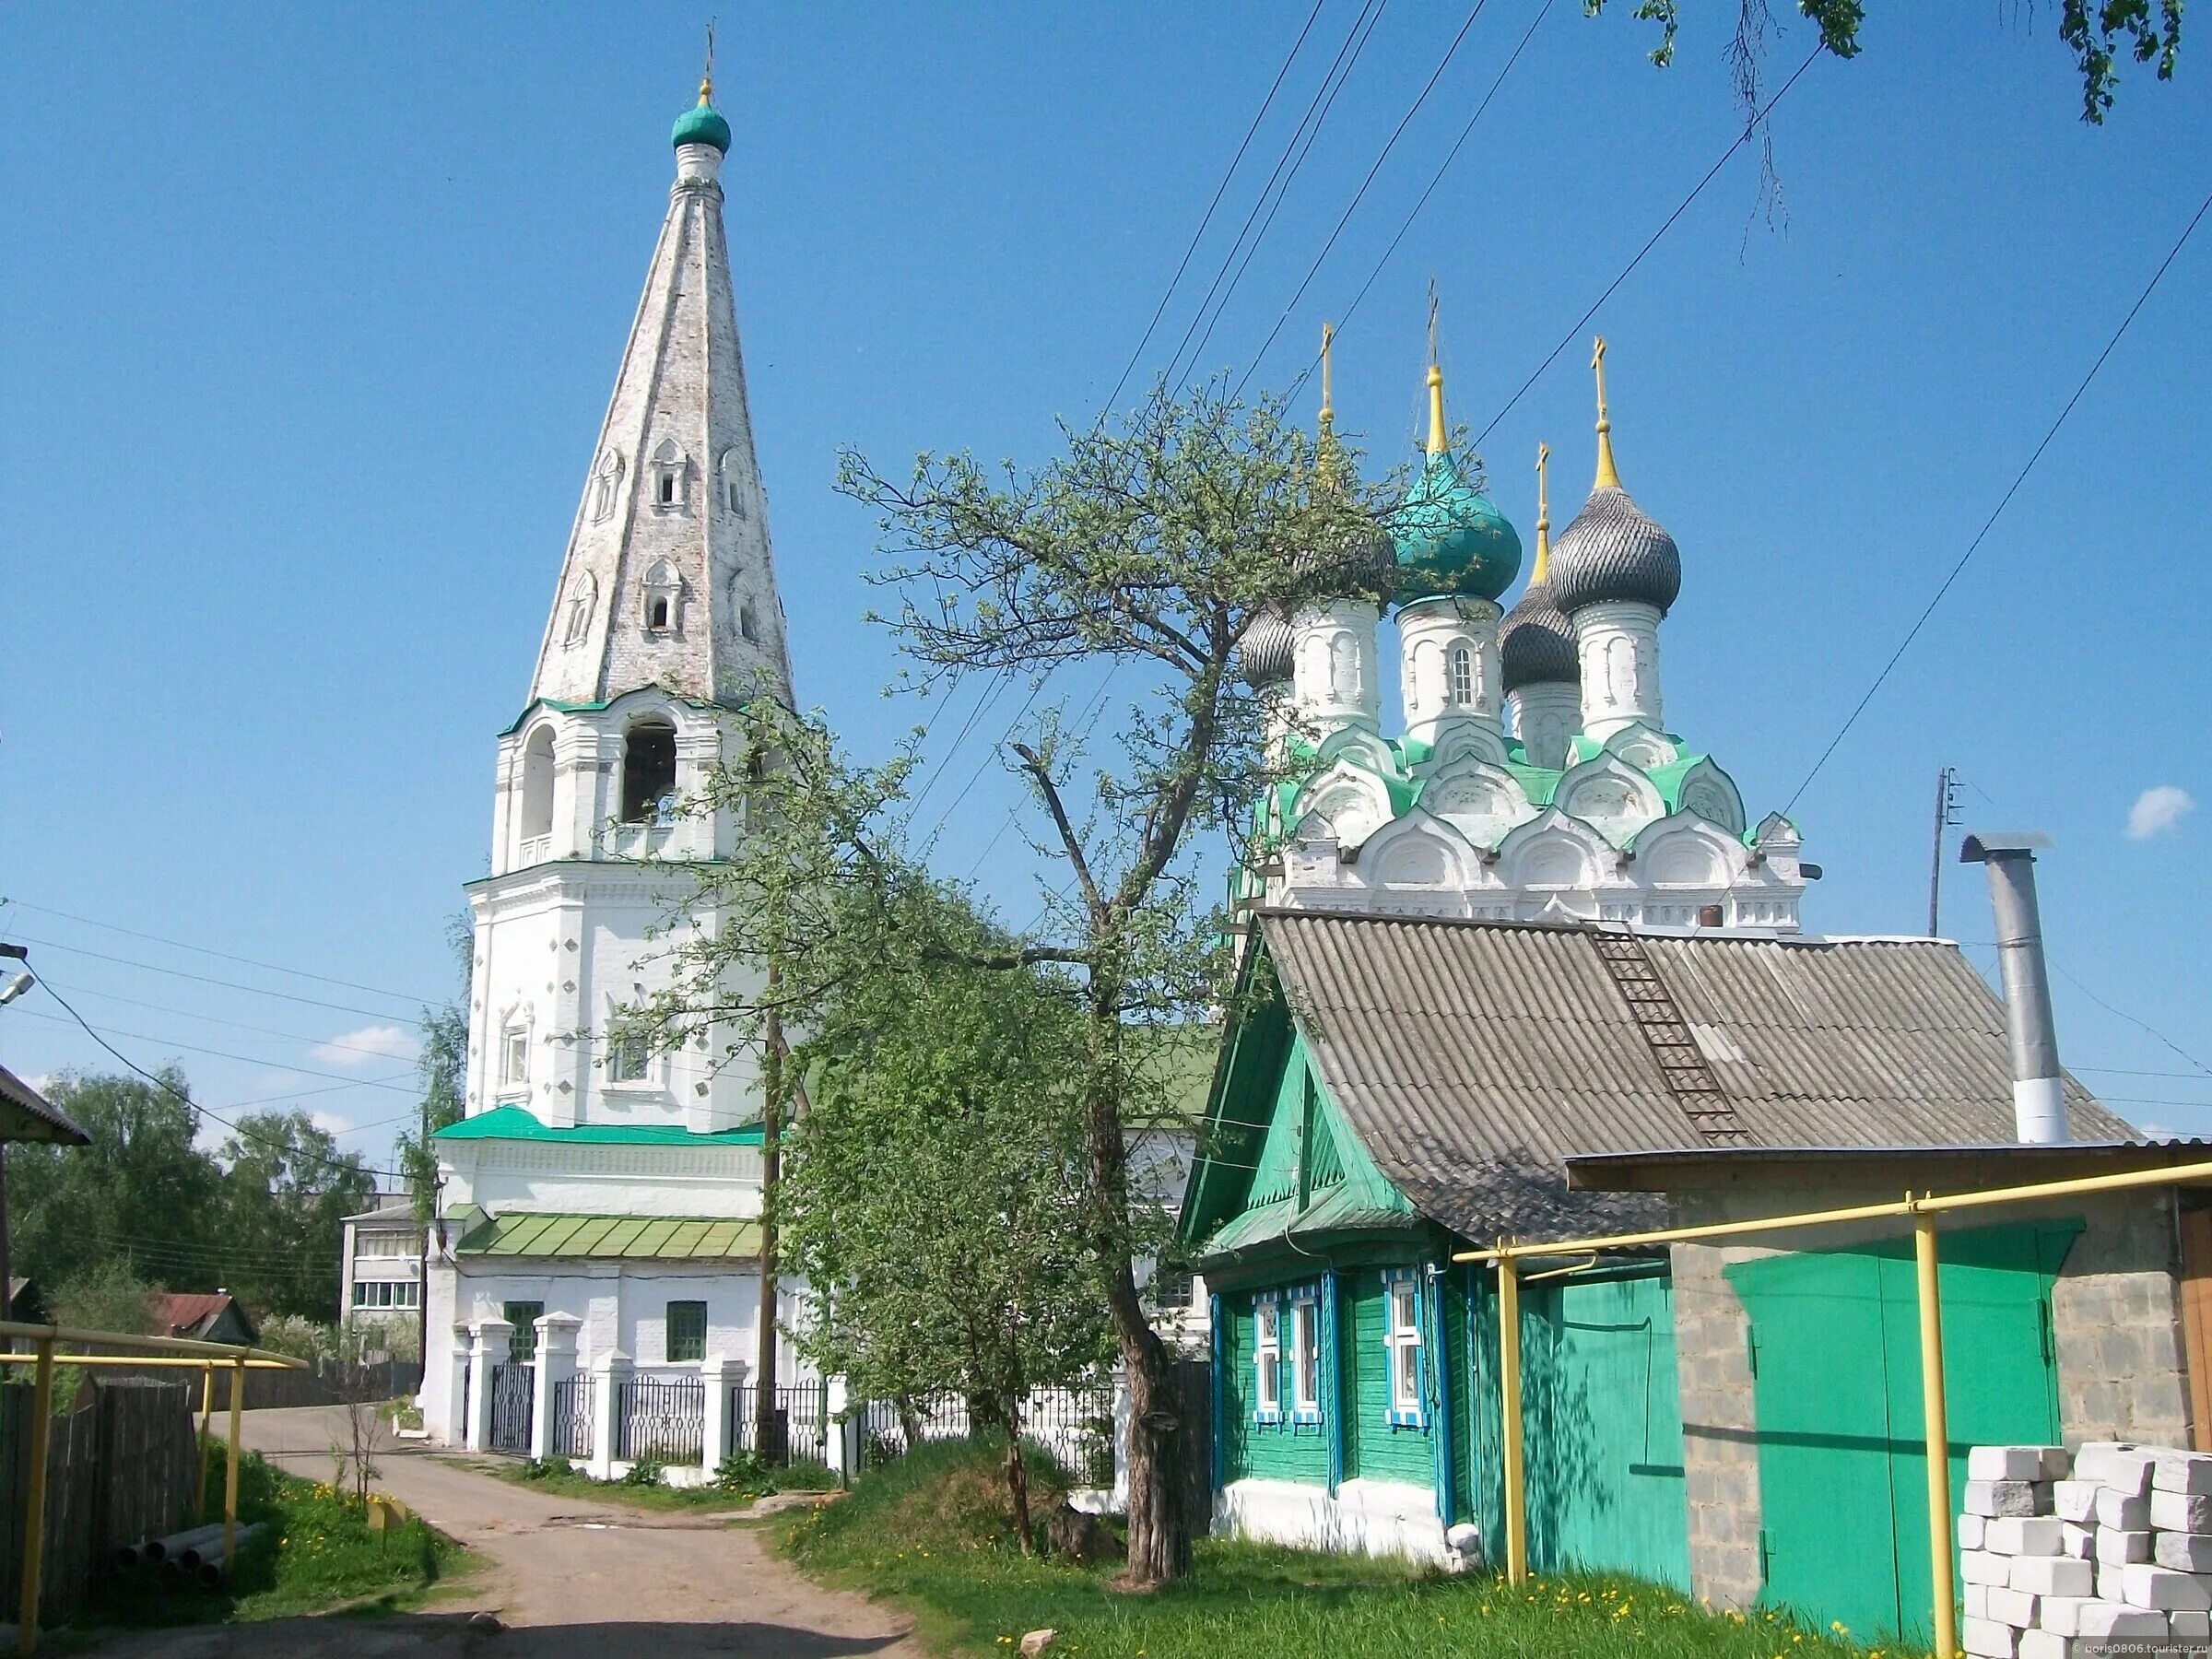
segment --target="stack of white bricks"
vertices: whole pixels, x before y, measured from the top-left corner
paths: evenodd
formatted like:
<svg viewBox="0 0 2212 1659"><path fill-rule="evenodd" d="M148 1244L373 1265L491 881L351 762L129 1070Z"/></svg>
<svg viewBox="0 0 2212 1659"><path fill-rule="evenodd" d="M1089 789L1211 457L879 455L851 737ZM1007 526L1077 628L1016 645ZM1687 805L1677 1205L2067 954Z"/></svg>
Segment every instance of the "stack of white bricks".
<svg viewBox="0 0 2212 1659"><path fill-rule="evenodd" d="M1965 1652L1987 1659L2083 1659L2104 1652L2212 1651L2212 1455L2108 1441L2085 1443L2070 1460L2063 1447L1985 1446L1971 1449L1958 1535L1964 1591L1962 1634Z"/></svg>

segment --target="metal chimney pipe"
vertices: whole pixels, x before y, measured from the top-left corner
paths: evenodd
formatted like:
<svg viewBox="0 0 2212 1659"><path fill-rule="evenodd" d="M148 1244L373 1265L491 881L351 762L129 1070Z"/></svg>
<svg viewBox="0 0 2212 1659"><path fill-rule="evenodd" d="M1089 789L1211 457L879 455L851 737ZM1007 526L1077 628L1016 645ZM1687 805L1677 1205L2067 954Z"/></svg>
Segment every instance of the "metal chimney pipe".
<svg viewBox="0 0 2212 1659"><path fill-rule="evenodd" d="M1991 894L2010 1041L2017 1136L2026 1144L2059 1144L2068 1140L2058 1054L2035 884L2033 852L2053 846L2050 836L2033 830L1969 834L1961 846L1960 862L1984 864Z"/></svg>

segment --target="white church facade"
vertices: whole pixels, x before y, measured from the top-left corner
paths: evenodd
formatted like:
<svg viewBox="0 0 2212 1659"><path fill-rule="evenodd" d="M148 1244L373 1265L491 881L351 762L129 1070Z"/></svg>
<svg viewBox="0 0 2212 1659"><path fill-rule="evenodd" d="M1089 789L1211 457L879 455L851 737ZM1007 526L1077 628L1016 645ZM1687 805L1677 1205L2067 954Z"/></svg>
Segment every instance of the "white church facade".
<svg viewBox="0 0 2212 1659"><path fill-rule="evenodd" d="M625 1013L669 983L669 926L712 927L681 866L726 855L742 827L730 813L676 812L717 766L741 764L731 709L757 694L792 700L789 659L747 406L717 177L731 135L703 84L700 103L675 124L676 182L570 536L527 700L499 742L489 874L466 888L474 926L465 1119L434 1135L439 1170L438 1240L427 1273L426 1428L435 1441L572 1456L601 1468L639 1457L712 1467L728 1430L727 1391L747 1375L759 1328L760 1100L757 1062L709 1030L665 1050L624 1029ZM641 1401L660 1416L650 1437L622 1415ZM779 1382L794 1382L786 1343Z"/></svg>

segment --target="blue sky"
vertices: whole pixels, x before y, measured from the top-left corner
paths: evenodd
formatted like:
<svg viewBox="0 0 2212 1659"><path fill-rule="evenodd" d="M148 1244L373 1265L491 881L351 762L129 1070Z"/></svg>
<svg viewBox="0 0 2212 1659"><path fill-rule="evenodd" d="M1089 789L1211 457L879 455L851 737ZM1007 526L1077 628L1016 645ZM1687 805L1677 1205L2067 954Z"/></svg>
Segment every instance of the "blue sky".
<svg viewBox="0 0 2212 1659"><path fill-rule="evenodd" d="M211 1106L296 1098L377 1158L411 1101L405 1021L453 978L441 931L486 858L495 735L518 712L590 451L672 174L665 131L696 79L701 12L681 7L155 7L40 4L10 8L0 69L0 927L135 1060L179 1059ZM2192 50L2172 86L2131 71L2109 124L2088 129L2051 12L1876 3L1857 61L1818 63L1780 109L1773 135L1787 223L1759 212L1755 158L1741 153L1600 312L1624 479L1683 547L1684 594L1662 635L1669 724L1734 772L1754 814L1783 805L2009 481L2211 183L2212 97ZM748 375L800 690L872 756L933 710L879 696L898 664L866 609L874 525L830 488L841 443L894 465L923 447L1039 461L1110 393L1308 8L793 6L724 16L718 97L737 135L724 179ZM2064 1052L2126 1115L2178 1132L2212 1132L2210 1078L2097 997L2206 1058L2206 813L2129 836L2145 791L2212 798L2198 727L2212 686L2203 486L2212 231L2199 232L1934 620L1794 811L1828 875L1806 907L1819 932L1912 932L1923 926L1934 774L1957 764L1967 825L2049 829L2042 888ZM1734 136L1718 6L1689 7L1675 67L1652 69L1644 27L1557 0L1454 165L1340 337L1338 424L1392 460L1418 436L1425 284L1438 282L1452 415L1480 430ZM1393 0L1198 361L1242 371L1465 12ZM1285 387L1360 285L1542 0L1490 0L1255 377ZM1571 517L1591 465L1584 341L1565 351L1483 443L1500 503L1530 535L1535 442L1553 444L1555 522ZM948 871L965 870L1018 799L983 754L1012 698L974 730L931 795ZM30 1075L103 1060L41 994L0 1010L0 1060ZM1271 165L1358 7L1328 0L1253 152ZM1034 863L1009 832L984 864L985 889L1018 918L1035 905ZM1247 162L1192 268L1210 278L1265 174ZM1947 865L1947 932L1989 937L1978 873ZM1139 374L1165 366L1204 285L1177 294ZM1771 53L1776 84L1812 44L1800 24ZM936 727L935 756L968 715L967 692Z"/></svg>

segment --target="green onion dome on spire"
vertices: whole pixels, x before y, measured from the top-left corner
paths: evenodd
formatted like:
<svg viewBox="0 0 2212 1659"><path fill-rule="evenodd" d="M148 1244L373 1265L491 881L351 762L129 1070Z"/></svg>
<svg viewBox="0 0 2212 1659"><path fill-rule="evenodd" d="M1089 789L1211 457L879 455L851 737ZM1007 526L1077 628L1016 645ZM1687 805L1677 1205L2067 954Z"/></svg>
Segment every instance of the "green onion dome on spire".
<svg viewBox="0 0 2212 1659"><path fill-rule="evenodd" d="M1448 444L1444 422L1441 371L1432 363L1429 372L1430 423L1426 462L1402 504L1391 516L1401 605L1439 596L1466 596L1493 600L1510 585L1521 567L1522 547L1517 532L1499 509L1466 478Z"/></svg>
<svg viewBox="0 0 2212 1659"><path fill-rule="evenodd" d="M672 145L678 148L688 144L706 144L725 156L733 139L730 127L724 117L712 106L712 80L708 77L701 80L698 104L677 118L672 131Z"/></svg>

